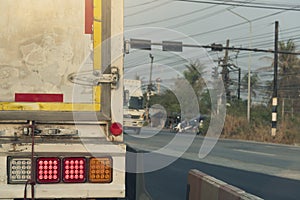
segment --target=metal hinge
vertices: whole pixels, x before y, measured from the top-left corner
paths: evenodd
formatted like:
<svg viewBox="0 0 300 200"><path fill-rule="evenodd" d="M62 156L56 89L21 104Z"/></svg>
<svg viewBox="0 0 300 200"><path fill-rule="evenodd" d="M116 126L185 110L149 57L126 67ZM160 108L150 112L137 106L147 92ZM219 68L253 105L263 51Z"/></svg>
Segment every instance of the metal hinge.
<svg viewBox="0 0 300 200"><path fill-rule="evenodd" d="M119 71L117 67L111 67L111 74L101 74L100 72L96 71L94 71L94 75L97 77L95 85L96 83L96 85L105 84L111 84L111 86L113 89L116 88L118 82L120 78Z"/></svg>
<svg viewBox="0 0 300 200"><path fill-rule="evenodd" d="M68 76L68 80L73 83L76 84L80 85L95 86L103 84L111 84L111 88L114 89L116 88L120 78L119 69L116 67L111 67L111 74L104 74L100 71L96 70L91 73L92 72L87 72L73 73Z"/></svg>

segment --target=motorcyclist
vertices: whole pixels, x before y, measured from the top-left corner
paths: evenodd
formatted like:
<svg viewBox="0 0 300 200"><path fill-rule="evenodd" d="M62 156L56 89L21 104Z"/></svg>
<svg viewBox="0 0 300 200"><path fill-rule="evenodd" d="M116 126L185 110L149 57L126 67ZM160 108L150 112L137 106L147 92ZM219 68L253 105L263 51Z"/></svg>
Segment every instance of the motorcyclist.
<svg viewBox="0 0 300 200"><path fill-rule="evenodd" d="M198 135L202 134L203 126L204 126L203 121L202 119L200 120L199 121L197 135Z"/></svg>

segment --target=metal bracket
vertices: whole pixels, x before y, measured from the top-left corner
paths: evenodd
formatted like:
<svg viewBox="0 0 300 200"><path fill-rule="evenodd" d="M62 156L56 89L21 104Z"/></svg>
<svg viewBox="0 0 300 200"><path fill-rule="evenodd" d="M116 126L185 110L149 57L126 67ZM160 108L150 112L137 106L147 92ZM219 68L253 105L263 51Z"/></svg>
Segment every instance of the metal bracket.
<svg viewBox="0 0 300 200"><path fill-rule="evenodd" d="M73 73L69 75L68 76L68 80L73 83L76 84L81 85L92 86L96 86L102 84L111 84L111 88L114 89L116 88L120 78L119 69L116 67L111 67L111 73L109 74L103 74L100 70L83 72L77 73Z"/></svg>
<svg viewBox="0 0 300 200"><path fill-rule="evenodd" d="M100 74L100 73L96 71L95 70L94 75L98 77L96 84L96 85L105 84L111 84L111 88L115 89L117 86L117 84L120 78L119 71L117 67L111 67L111 74Z"/></svg>

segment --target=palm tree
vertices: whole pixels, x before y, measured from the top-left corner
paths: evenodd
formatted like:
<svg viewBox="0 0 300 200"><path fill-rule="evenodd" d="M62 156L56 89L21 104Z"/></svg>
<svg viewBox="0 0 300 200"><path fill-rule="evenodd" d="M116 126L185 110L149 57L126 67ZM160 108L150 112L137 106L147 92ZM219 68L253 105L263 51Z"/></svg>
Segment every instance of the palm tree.
<svg viewBox="0 0 300 200"><path fill-rule="evenodd" d="M297 109L295 109L299 106L298 99L299 101L300 81L299 71L300 69L300 62L297 56L297 55L286 53L288 54L279 54L279 70L278 91L278 95L283 106L282 109L285 110L284 105L289 105L291 110L293 111L297 111ZM280 43L279 41L279 50L282 51L290 52L294 52L296 51L296 47L295 43L291 40L288 40L286 43L281 41ZM286 99L288 101L287 104L285 102Z"/></svg>
<svg viewBox="0 0 300 200"><path fill-rule="evenodd" d="M193 61L186 65L185 64L185 69L183 72L183 76L185 77L178 77L175 82L174 85L174 89L172 90L176 95L180 103L180 108L185 108L183 113L181 109L182 114L186 116L184 117L190 118L194 117L199 114L199 107L196 107L197 103L199 106L199 100L200 102L202 92L205 85L204 81L201 75L203 72L204 66L198 61Z"/></svg>
<svg viewBox="0 0 300 200"><path fill-rule="evenodd" d="M280 72L279 70L280 75L284 75L286 74L294 71L298 68L299 70L299 60L296 55L286 53L288 54L279 54L279 66ZM279 42L279 50L281 51L290 52L294 52L296 51L296 47L295 43L291 40L288 40L287 43L286 43L282 41Z"/></svg>
<svg viewBox="0 0 300 200"><path fill-rule="evenodd" d="M186 80L190 83L197 95L198 96L200 96L202 92L205 85L204 81L201 76L202 72L203 74L204 67L198 60L190 62L190 64L184 66L188 69L183 72L183 73Z"/></svg>
<svg viewBox="0 0 300 200"><path fill-rule="evenodd" d="M292 39L287 41L288 42L281 41L278 43L279 47L279 51L284 52L288 52L284 54L283 53L279 54L278 59L278 66L279 70L278 77L278 95L280 99L280 101L283 101L285 97L286 98L290 99L291 97L297 95L298 93L297 89L300 89L296 86L300 85L300 78L298 74L299 74L300 66L300 61L297 56L297 55L287 53L289 52L296 52L296 46ZM272 90L273 86L273 81L268 81L266 84L267 88L268 88ZM274 62L273 62L270 68L273 69L274 67ZM269 92L270 96L270 100L273 92ZM264 58L272 59L273 61L273 58L265 57Z"/></svg>

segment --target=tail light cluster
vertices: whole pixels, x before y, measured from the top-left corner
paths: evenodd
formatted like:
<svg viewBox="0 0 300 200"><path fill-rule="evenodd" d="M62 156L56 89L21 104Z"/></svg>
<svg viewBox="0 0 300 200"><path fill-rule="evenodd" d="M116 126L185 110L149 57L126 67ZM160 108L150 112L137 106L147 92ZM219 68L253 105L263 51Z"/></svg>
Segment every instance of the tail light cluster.
<svg viewBox="0 0 300 200"><path fill-rule="evenodd" d="M36 179L38 183L58 183L60 180L60 159L58 158L37 158L36 162L37 164L37 170L36 168L37 175Z"/></svg>
<svg viewBox="0 0 300 200"><path fill-rule="evenodd" d="M12 183L26 182L29 179L31 179L31 159L27 158L20 158L18 159L11 159L8 166L9 166L9 182Z"/></svg>
<svg viewBox="0 0 300 200"><path fill-rule="evenodd" d="M88 158L84 157L66 157L62 158L58 157L39 157L35 159L35 172L35 176L36 182L40 184L53 183L83 183L87 182L94 183L112 183L112 157L104 157L98 158L92 157ZM8 162L9 177L8 182L11 183L24 183L31 178L31 158L15 158L9 157Z"/></svg>
<svg viewBox="0 0 300 200"><path fill-rule="evenodd" d="M103 183L110 182L111 180L112 168L112 164L111 159L107 158L100 159L96 158L92 158L90 161L89 169L89 177L91 182L98 183Z"/></svg>
<svg viewBox="0 0 300 200"><path fill-rule="evenodd" d="M63 161L63 170L62 168L63 176L63 181L66 182L72 183L77 182L82 183L86 181L86 175L85 171L86 167L86 159L84 158L64 158Z"/></svg>

